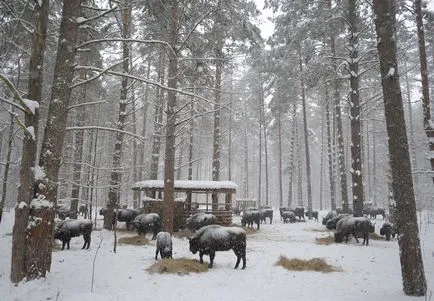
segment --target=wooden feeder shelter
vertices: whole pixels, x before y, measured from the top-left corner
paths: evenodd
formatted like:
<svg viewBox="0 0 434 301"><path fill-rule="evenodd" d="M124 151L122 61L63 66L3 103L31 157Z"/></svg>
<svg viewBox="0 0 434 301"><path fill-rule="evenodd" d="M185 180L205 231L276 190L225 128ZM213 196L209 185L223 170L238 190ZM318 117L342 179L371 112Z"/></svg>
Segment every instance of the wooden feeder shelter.
<svg viewBox="0 0 434 301"><path fill-rule="evenodd" d="M217 220L217 224L224 225L228 225L232 224L232 195L236 192L237 184L231 181L197 181L175 180L174 185L174 191L177 196L176 201L182 196L184 200L183 212L179 212L181 208L177 206L175 201L175 210L174 225L178 216L182 214L183 218L182 226L185 226L185 219L192 214L199 212L211 213L215 215ZM134 202L141 203L143 198L143 206L151 198L160 200L162 210L164 187L164 182L161 180L148 180L135 183L132 187L134 194ZM198 195L202 195L202 201L198 199ZM206 200L203 200L203 196L205 196ZM192 199L195 195L195 200Z"/></svg>

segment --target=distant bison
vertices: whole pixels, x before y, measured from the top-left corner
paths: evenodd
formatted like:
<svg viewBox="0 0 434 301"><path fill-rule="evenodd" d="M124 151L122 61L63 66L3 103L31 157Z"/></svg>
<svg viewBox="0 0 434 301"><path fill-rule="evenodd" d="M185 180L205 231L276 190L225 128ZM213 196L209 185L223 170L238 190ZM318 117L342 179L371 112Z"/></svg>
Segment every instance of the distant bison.
<svg viewBox="0 0 434 301"><path fill-rule="evenodd" d="M302 218L304 221L305 219L304 215L305 211L303 207L297 207L293 209L289 209L289 210L294 212L295 216L297 217L300 222Z"/></svg>
<svg viewBox="0 0 434 301"><path fill-rule="evenodd" d="M266 218L269 218L270 220L270 224L272 224L273 218L273 209L269 206L264 206L260 208L261 222L267 223L266 222Z"/></svg>
<svg viewBox="0 0 434 301"><path fill-rule="evenodd" d="M279 210L280 215L281 219L282 220L283 220L282 213L286 211L289 211L289 207L280 207Z"/></svg>
<svg viewBox="0 0 434 301"><path fill-rule="evenodd" d="M215 215L201 212L195 214L191 216L186 219L186 227L189 229L194 230L194 231L199 229L204 226L214 224L216 223L216 217Z"/></svg>
<svg viewBox="0 0 434 301"><path fill-rule="evenodd" d="M127 230L129 230L130 226L130 225L135 218L135 217L141 213L141 211L137 209L118 209L117 214L117 221L120 222L125 222Z"/></svg>
<svg viewBox="0 0 434 301"><path fill-rule="evenodd" d="M332 210L327 213L325 217L323 217L322 221L322 225L326 226L326 225L328 221L329 220L335 216L337 216L337 215L336 211Z"/></svg>
<svg viewBox="0 0 434 301"><path fill-rule="evenodd" d="M161 220L160 216L156 213L144 213L137 215L133 221L131 222L137 230L139 236L141 234L146 235L147 232L150 231L153 233L152 240L155 240L158 232L160 231L161 227Z"/></svg>
<svg viewBox="0 0 434 301"><path fill-rule="evenodd" d="M374 225L371 223L370 219L363 217L353 217L349 216L340 220L337 225L335 235L335 242L340 243L345 237L345 242L348 242L349 235L351 235L356 239L357 243L359 242L357 237L362 235L363 241L362 245L369 245L369 233L374 233L375 229Z"/></svg>
<svg viewBox="0 0 434 301"><path fill-rule="evenodd" d="M380 229L380 235L384 235L385 236L387 241L390 241L391 236L394 238L396 234L396 227L391 223L387 221L385 221Z"/></svg>
<svg viewBox="0 0 434 301"><path fill-rule="evenodd" d="M341 219L351 216L348 214L338 214L327 221L326 226L326 227L328 230L332 230L336 229L337 225L337 224Z"/></svg>
<svg viewBox="0 0 434 301"><path fill-rule="evenodd" d="M172 258L172 239L170 233L166 232L160 232L157 234L156 241L156 249L155 260L159 259L158 258L158 257L159 252L162 259L167 258Z"/></svg>
<svg viewBox="0 0 434 301"><path fill-rule="evenodd" d="M84 243L82 249L86 248L87 250L90 246L92 227L92 220L72 220L69 219L62 221L55 226L54 238L62 241L62 250L64 250L66 244L68 250L70 247L70 241L72 237L77 237L83 234Z"/></svg>
<svg viewBox="0 0 434 301"><path fill-rule="evenodd" d="M241 222L242 226L253 227L253 223L257 223L257 227L258 231L260 229L260 225L261 217L259 210L248 210L246 211L245 211L241 220Z"/></svg>
<svg viewBox="0 0 434 301"><path fill-rule="evenodd" d="M312 211L311 215L314 220L318 222L318 211ZM309 215L310 211L308 210L305 212L305 216L308 217L309 217Z"/></svg>
<svg viewBox="0 0 434 301"><path fill-rule="evenodd" d="M368 208L364 208L363 213L368 216L372 219L376 219L377 215L381 215L383 217L383 221L385 219L386 215L385 209L384 208L374 207L366 207Z"/></svg>
<svg viewBox="0 0 434 301"><path fill-rule="evenodd" d="M289 223L295 223L296 221L296 217L294 212L287 210L289 211L285 211L281 212L281 216L283 220L284 223L287 223L289 220Z"/></svg>
<svg viewBox="0 0 434 301"><path fill-rule="evenodd" d="M216 251L227 251L232 249L237 257L237 260L234 268L237 269L242 258L243 264L242 269L245 269L246 265L246 234L245 230L239 227L225 227L217 225L210 225L200 228L190 239L189 237L190 251L194 254L199 253L200 263L203 263L203 255L209 255L210 259L209 267L212 269Z"/></svg>

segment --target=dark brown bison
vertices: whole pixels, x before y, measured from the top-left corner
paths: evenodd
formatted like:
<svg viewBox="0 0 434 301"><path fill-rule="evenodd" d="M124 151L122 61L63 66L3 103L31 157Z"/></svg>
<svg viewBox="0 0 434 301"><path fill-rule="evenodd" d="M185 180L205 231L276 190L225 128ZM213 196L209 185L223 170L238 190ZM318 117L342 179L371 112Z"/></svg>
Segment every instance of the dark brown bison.
<svg viewBox="0 0 434 301"><path fill-rule="evenodd" d="M232 249L237 257L237 260L234 268L237 269L241 260L243 261L242 269L245 269L246 265L246 234L245 230L239 227L225 227L217 225L210 225L200 228L190 239L189 237L190 251L194 254L199 253L200 262L203 263L203 255L209 255L210 259L209 267L212 269L216 251L227 251Z"/></svg>

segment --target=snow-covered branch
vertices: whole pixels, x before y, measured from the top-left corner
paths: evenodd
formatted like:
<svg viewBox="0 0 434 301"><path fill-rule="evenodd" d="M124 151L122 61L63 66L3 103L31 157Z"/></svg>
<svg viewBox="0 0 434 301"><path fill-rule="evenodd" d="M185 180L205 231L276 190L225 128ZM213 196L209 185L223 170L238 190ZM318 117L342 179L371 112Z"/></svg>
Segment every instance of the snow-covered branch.
<svg viewBox="0 0 434 301"><path fill-rule="evenodd" d="M105 101L95 101L93 102L89 102L85 103L77 104L70 106L67 108L68 110L83 106L92 105L100 104L104 103L108 103Z"/></svg>
<svg viewBox="0 0 434 301"><path fill-rule="evenodd" d="M115 64L108 67L100 72L96 75L88 79L77 83L70 86L71 89L83 84L85 84L96 79L97 79L103 75L109 70L123 63L126 60L123 60Z"/></svg>
<svg viewBox="0 0 434 301"><path fill-rule="evenodd" d="M134 43L153 44L159 44L168 48L173 56L176 57L176 53L174 49L170 46L170 44L165 41L159 40L145 40L129 38L108 38L104 39L96 39L87 41L76 47L76 50L83 47L93 44L97 43L110 42L127 42Z"/></svg>
<svg viewBox="0 0 434 301"><path fill-rule="evenodd" d="M143 141L145 140L149 140L147 138L130 132L120 130L115 128L111 128L98 126L76 126L72 127L67 127L66 129L67 131L76 130L100 130L116 132L122 133L136 138Z"/></svg>

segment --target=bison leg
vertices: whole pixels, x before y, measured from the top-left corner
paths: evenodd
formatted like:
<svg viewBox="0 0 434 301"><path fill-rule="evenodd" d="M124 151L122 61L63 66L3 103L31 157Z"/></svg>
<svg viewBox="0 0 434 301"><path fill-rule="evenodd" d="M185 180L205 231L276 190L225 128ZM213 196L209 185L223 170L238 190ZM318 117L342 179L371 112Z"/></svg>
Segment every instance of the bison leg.
<svg viewBox="0 0 434 301"><path fill-rule="evenodd" d="M62 240L62 249L60 250L64 250L66 244L66 240Z"/></svg>
<svg viewBox="0 0 434 301"><path fill-rule="evenodd" d="M201 251L199 251L199 256L201 265L203 262L203 252Z"/></svg>
<svg viewBox="0 0 434 301"><path fill-rule="evenodd" d="M261 229L260 228L260 221L257 221L257 230ZM253 226L253 225L252 224L252 226Z"/></svg>
<svg viewBox="0 0 434 301"><path fill-rule="evenodd" d="M130 230L130 222L128 221L126 221L126 226L127 230Z"/></svg>
<svg viewBox="0 0 434 301"><path fill-rule="evenodd" d="M155 260L159 259L158 258L158 254L160 251L160 256L162 257L160 250L158 248L156 249Z"/></svg>
<svg viewBox="0 0 434 301"><path fill-rule="evenodd" d="M210 262L208 267L211 268L213 267L213 263L215 256L215 251L210 251L209 255L210 259Z"/></svg>

